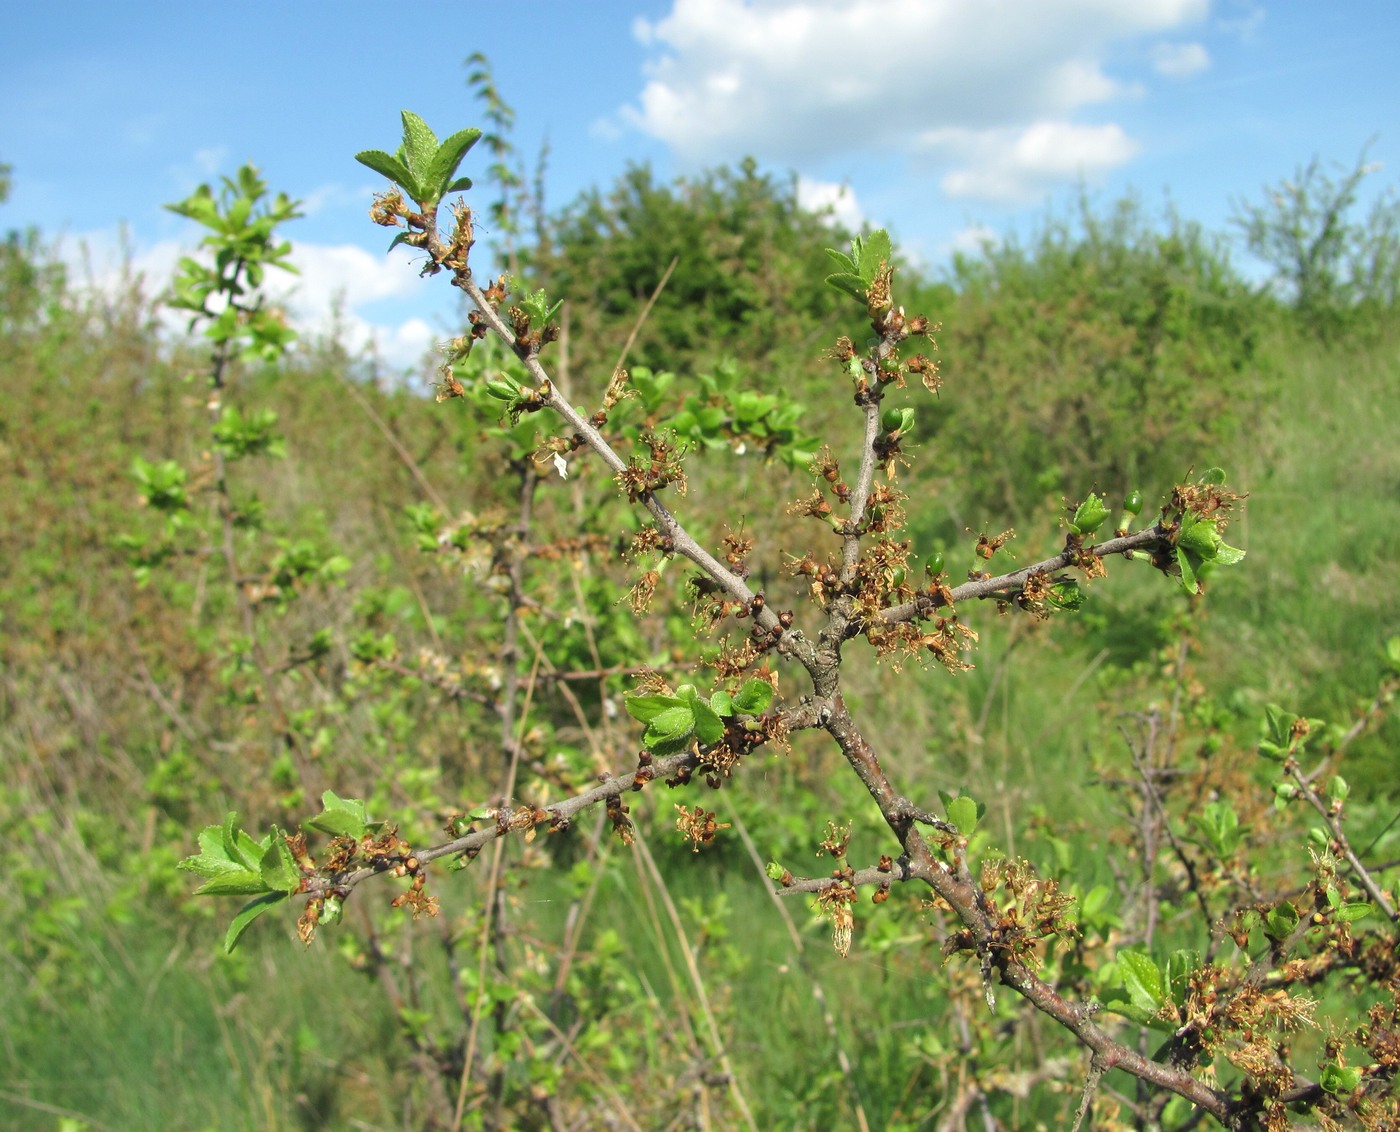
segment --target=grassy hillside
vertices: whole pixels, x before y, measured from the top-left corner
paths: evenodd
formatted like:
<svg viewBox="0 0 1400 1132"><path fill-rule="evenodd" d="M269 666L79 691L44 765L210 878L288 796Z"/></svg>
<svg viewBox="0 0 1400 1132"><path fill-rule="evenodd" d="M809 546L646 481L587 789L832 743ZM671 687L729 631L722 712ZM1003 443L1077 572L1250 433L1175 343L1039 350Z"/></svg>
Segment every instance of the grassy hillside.
<svg viewBox="0 0 1400 1132"><path fill-rule="evenodd" d="M538 493L534 566L548 602L507 642L501 585L519 467L461 406L363 382L335 343L304 343L284 366L236 369L229 402L275 410L287 455L237 465L238 549L255 584L284 590L259 613L255 636L275 675L259 680L227 573L200 533L213 531L204 355L159 341L148 300L76 295L34 246L10 242L0 296L0 896L0 1095L15 1129L450 1127L467 1042L492 1048L517 1128L628 1113L637 1126L729 1126L738 1090L764 1127L930 1126L962 1102L955 1068L1010 1044L1033 1073L991 1097L1008 1126L1055 1126L1073 1109L1076 1051L1004 1000L989 1023L976 970L942 965L940 917L897 893L879 915L861 913L852 957L841 961L805 903L770 901L751 855L812 866L813 829L848 821L867 856L883 851L869 805L817 743L755 758L720 793L648 791L633 803L641 845L626 851L592 818L558 840L510 848L489 949L480 912L489 894L487 860L435 882L446 914L414 923L367 894L304 955L287 916L262 921L231 958L218 953L224 925L176 866L201 826L237 809L250 827L293 823L323 786L363 799L419 842L501 789L497 662L511 648L538 716L521 741L539 797L635 759L637 735L608 708L631 678L552 679L550 672L669 664L690 623L684 593L634 618L614 547L565 544L582 518L629 524L596 502L608 479L586 464ZM1202 234L1182 225L1163 234L1122 213L1085 237L1051 226L1040 242L913 289L942 321L946 386L903 478L915 545L966 571L976 531L1016 526L1019 561L1061 543L1064 497L1164 492L1190 465L1222 464L1249 495L1240 535L1247 562L1195 604L1123 562L1075 619L988 618L972 672L895 672L863 656L850 695L890 763L929 797L961 786L989 806L979 837L1084 891L1122 881L1103 814L1120 805L1113 783L1142 720L1167 718L1205 792L1265 785L1246 757L1268 701L1346 726L1372 699L1386 673L1383 642L1400 632L1400 338L1385 321L1323 341L1225 273ZM805 345L778 370L816 429L843 419L848 398L822 386L824 341L806 345L828 310L798 266L820 232L775 230L767 259L707 261L699 288L725 277L745 306L776 304ZM743 522L759 540L750 564L775 601L801 609L803 585L783 571L784 504L808 491L805 475L725 452L678 506L716 541ZM1394 858L1397 723L1382 712L1345 754L1357 826ZM681 388L720 362L716 330L733 312L658 306L645 360L677 367ZM197 504L174 536L138 497L136 460L185 466ZM602 344L573 350L577 385L599 384L646 295L579 320ZM499 561L422 552L425 508L491 536ZM753 203L751 182L717 180L685 239L735 218L718 205L735 198L770 228L784 219ZM700 855L675 836L673 802L700 803L733 826ZM744 325L738 369L761 386L782 319ZM606 255L576 231L567 256L538 269L587 275ZM467 992L493 979L487 1019L469 1037ZM288 563L335 559L347 568L295 575ZM735 1056L736 1084L714 1058L711 1033ZM289 704L289 722L270 721L270 686ZM665 364L665 329L675 323L681 360ZM473 1091L465 1127L492 1119ZM628 185L653 208L657 189L637 176ZM1292 853L1297 824L1276 835ZM1188 621L1191 650L1172 645Z"/></svg>

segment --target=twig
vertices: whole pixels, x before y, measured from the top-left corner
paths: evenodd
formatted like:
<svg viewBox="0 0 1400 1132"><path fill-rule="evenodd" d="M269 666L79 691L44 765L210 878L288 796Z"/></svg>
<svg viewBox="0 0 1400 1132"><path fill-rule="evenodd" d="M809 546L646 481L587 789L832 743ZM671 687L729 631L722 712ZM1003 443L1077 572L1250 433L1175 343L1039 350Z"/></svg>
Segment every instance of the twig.
<svg viewBox="0 0 1400 1132"><path fill-rule="evenodd" d="M614 373L623 368L628 354L659 296L666 285L679 262L679 254L672 260L635 321L613 368Z"/></svg>
<svg viewBox="0 0 1400 1132"><path fill-rule="evenodd" d="M384 436L425 494L444 515L450 514L450 509L444 498L437 492L428 480L417 463L398 438L348 376L342 374L342 385Z"/></svg>

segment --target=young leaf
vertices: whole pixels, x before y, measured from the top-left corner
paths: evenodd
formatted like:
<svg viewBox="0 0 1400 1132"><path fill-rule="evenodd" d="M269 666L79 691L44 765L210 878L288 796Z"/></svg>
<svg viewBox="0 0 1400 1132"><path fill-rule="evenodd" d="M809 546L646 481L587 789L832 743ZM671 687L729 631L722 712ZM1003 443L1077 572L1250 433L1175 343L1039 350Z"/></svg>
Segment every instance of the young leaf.
<svg viewBox="0 0 1400 1132"><path fill-rule="evenodd" d="M1166 976L1168 990L1173 1001L1179 1006L1185 1006L1189 992L1189 976L1203 965L1200 951L1193 949L1180 949L1172 952L1168 960Z"/></svg>
<svg viewBox="0 0 1400 1132"><path fill-rule="evenodd" d="M858 268L857 261L844 253L837 250L828 248L825 253L835 262L841 273L857 277ZM859 243L858 236L853 243Z"/></svg>
<svg viewBox="0 0 1400 1132"><path fill-rule="evenodd" d="M1222 541L1217 546L1213 560L1216 565L1227 566L1238 564L1247 555L1244 550L1227 545Z"/></svg>
<svg viewBox="0 0 1400 1132"><path fill-rule="evenodd" d="M965 795L945 800L945 807L948 818L964 836L971 836L975 831L984 808L979 806L975 800Z"/></svg>
<svg viewBox="0 0 1400 1132"><path fill-rule="evenodd" d="M1291 734L1296 715L1277 705L1270 703L1265 707L1265 718L1261 721L1260 730L1261 736L1258 748L1260 754L1270 759L1281 760L1286 757L1291 746Z"/></svg>
<svg viewBox="0 0 1400 1132"><path fill-rule="evenodd" d="M846 293L861 303L865 302L867 288L863 280L857 275L849 273L836 273L826 277L826 283L838 290Z"/></svg>
<svg viewBox="0 0 1400 1132"><path fill-rule="evenodd" d="M330 835L357 838L364 836L370 829L365 804L360 799L343 799L328 789L322 796L323 812L308 820L305 825Z"/></svg>
<svg viewBox="0 0 1400 1132"><path fill-rule="evenodd" d="M1141 1010L1155 1013L1161 1010L1167 999L1166 981L1161 970L1150 956L1135 952L1120 952L1117 958L1124 986L1130 997L1131 1002Z"/></svg>
<svg viewBox="0 0 1400 1132"><path fill-rule="evenodd" d="M434 156L428 176L429 185L440 198L447 193L470 187L471 181L465 178L454 181L454 175L466 154L483 134L479 128L468 128L455 133L441 143Z"/></svg>
<svg viewBox="0 0 1400 1132"><path fill-rule="evenodd" d="M687 738L695 729L696 718L693 707L688 703L677 707L669 708L654 717L644 733L644 741L649 747L657 743L668 744Z"/></svg>
<svg viewBox="0 0 1400 1132"><path fill-rule="evenodd" d="M1175 555L1180 572L1179 582L1185 591L1191 595L1197 595L1200 591L1195 572L1195 566L1199 564L1200 560L1179 546L1175 550Z"/></svg>
<svg viewBox="0 0 1400 1132"><path fill-rule="evenodd" d="M734 710L739 713L749 715L758 715L767 710L774 698L774 691L771 685L766 681L754 678L747 681L733 697Z"/></svg>
<svg viewBox="0 0 1400 1132"><path fill-rule="evenodd" d="M1319 1084L1323 1090L1334 1095L1353 1092L1361 1082L1362 1072L1359 1067L1344 1067L1329 1063L1322 1068L1319 1078Z"/></svg>
<svg viewBox="0 0 1400 1132"><path fill-rule="evenodd" d="M387 178L412 196L416 195L417 186L407 168L395 157L381 150L367 150L356 154L355 160Z"/></svg>
<svg viewBox="0 0 1400 1132"><path fill-rule="evenodd" d="M274 830L272 843L265 852L260 863L260 875L265 887L270 890L291 893L301 886L302 875L293 858L285 838Z"/></svg>
<svg viewBox="0 0 1400 1132"><path fill-rule="evenodd" d="M712 745L720 741L724 734L724 725L721 719L712 709L710 705L698 699L692 706L695 733L700 742L706 745Z"/></svg>
<svg viewBox="0 0 1400 1132"><path fill-rule="evenodd" d="M1099 528L1109 517L1109 509L1103 500L1094 493L1091 494L1079 505L1069 527L1077 535L1089 535Z"/></svg>
<svg viewBox="0 0 1400 1132"><path fill-rule="evenodd" d="M1385 642L1385 654L1388 665L1394 673L1400 674L1400 636L1392 636Z"/></svg>
<svg viewBox="0 0 1400 1132"><path fill-rule="evenodd" d="M1264 919L1264 931L1270 938L1281 941L1289 937L1299 924L1300 918L1298 911L1290 902L1284 901L1266 913Z"/></svg>
<svg viewBox="0 0 1400 1132"><path fill-rule="evenodd" d="M239 869L213 877L195 890L195 895L253 895L267 892L270 888L264 881L260 872L246 869Z"/></svg>
<svg viewBox="0 0 1400 1132"><path fill-rule="evenodd" d="M863 240L852 241L858 260L858 273L865 282L867 289L874 280L882 264L886 264L893 260L892 246L888 232L882 228L873 232Z"/></svg>
<svg viewBox="0 0 1400 1132"><path fill-rule="evenodd" d="M678 707L685 707L687 702L675 696L659 694L646 694L624 696L624 705L627 712L640 722L649 723L665 711Z"/></svg>
<svg viewBox="0 0 1400 1132"><path fill-rule="evenodd" d="M1177 547L1191 552L1197 555L1203 560L1208 560L1214 557L1222 541L1215 523L1189 514L1183 517L1176 541Z"/></svg>
<svg viewBox="0 0 1400 1132"><path fill-rule="evenodd" d="M226 934L224 945L225 953L231 954L237 945L242 935L254 920L268 910L287 899L287 894L282 892L270 892L259 896L243 907L235 916Z"/></svg>
<svg viewBox="0 0 1400 1132"><path fill-rule="evenodd" d="M402 150L405 164L419 186L427 193L432 193L436 187L429 177L438 151L438 142L435 135L422 118L407 109L401 112L403 126L403 141Z"/></svg>

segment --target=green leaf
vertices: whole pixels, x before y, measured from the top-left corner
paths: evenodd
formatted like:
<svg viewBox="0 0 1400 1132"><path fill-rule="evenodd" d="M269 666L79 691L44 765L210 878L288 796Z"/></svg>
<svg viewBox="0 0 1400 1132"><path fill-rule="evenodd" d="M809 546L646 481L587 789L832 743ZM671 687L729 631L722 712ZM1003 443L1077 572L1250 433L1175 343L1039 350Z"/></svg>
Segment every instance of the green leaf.
<svg viewBox="0 0 1400 1132"><path fill-rule="evenodd" d="M1203 560L1214 559L1222 541L1215 523L1192 514L1183 517L1180 529L1177 534L1176 545L1199 556Z"/></svg>
<svg viewBox="0 0 1400 1132"><path fill-rule="evenodd" d="M402 150L405 164L417 183L424 191L424 203L437 187L431 179L431 170L439 149L437 138L421 117L408 110L402 110L401 115L403 126L403 141Z"/></svg>
<svg viewBox="0 0 1400 1132"><path fill-rule="evenodd" d="M262 857L260 864L260 874L266 888L271 890L285 892L289 894L297 890L301 886L302 875L294 860L289 847L284 837L274 830L272 842Z"/></svg>
<svg viewBox="0 0 1400 1132"><path fill-rule="evenodd" d="M195 890L195 895L252 895L268 892L269 886L263 881L261 872L245 869L237 869L212 878Z"/></svg>
<svg viewBox="0 0 1400 1132"><path fill-rule="evenodd" d="M1108 519L1110 512L1104 501L1094 493L1090 494L1078 507L1071 522L1070 527L1075 534L1084 535L1092 534L1096 530Z"/></svg>
<svg viewBox="0 0 1400 1132"><path fill-rule="evenodd" d="M1133 1005L1145 1012L1158 1013L1167 1001L1167 985L1161 970L1151 957L1143 953L1127 951L1118 953L1117 961L1125 988Z"/></svg>
<svg viewBox="0 0 1400 1132"><path fill-rule="evenodd" d="M1264 932L1272 939L1281 941L1289 937L1297 927L1300 921L1299 913L1291 903L1285 901L1266 913L1264 917Z"/></svg>
<svg viewBox="0 0 1400 1132"><path fill-rule="evenodd" d="M690 704L667 709L654 717L648 726L644 735L644 741L649 745L656 742L667 743L687 737L695 730L695 711Z"/></svg>
<svg viewBox="0 0 1400 1132"><path fill-rule="evenodd" d="M865 282L867 289L874 280L882 264L891 262L893 258L892 244L888 232L882 228L869 234L863 241L858 238L852 244L858 261L857 271Z"/></svg>
<svg viewBox="0 0 1400 1132"><path fill-rule="evenodd" d="M1206 844L1222 859L1231 858L1241 842L1242 835L1237 814L1228 802L1214 801L1205 805L1201 814L1194 816L1193 822L1202 833Z"/></svg>
<svg viewBox="0 0 1400 1132"><path fill-rule="evenodd" d="M1053 583L1047 596L1050 602L1056 607L1066 612L1077 612L1082 608L1085 602L1085 594L1075 579L1069 578Z"/></svg>
<svg viewBox="0 0 1400 1132"><path fill-rule="evenodd" d="M1338 922L1347 923L1353 922L1369 916L1374 910L1373 905L1368 902L1354 902L1343 904L1336 910L1335 915Z"/></svg>
<svg viewBox="0 0 1400 1132"><path fill-rule="evenodd" d="M1193 949L1178 949L1171 953L1168 960L1166 976L1167 986L1172 999L1178 1006L1184 1007L1189 993L1189 976L1203 965L1200 951Z"/></svg>
<svg viewBox="0 0 1400 1132"><path fill-rule="evenodd" d="M688 702L675 696L662 694L645 694L624 696L624 705L627 712L640 722L649 723L665 711L678 707L685 707Z"/></svg>
<svg viewBox="0 0 1400 1132"><path fill-rule="evenodd" d="M736 712L748 715L758 715L767 710L773 701L775 693L771 685L767 681L755 678L747 681L734 696L734 708Z"/></svg>
<svg viewBox="0 0 1400 1132"><path fill-rule="evenodd" d="M181 870L191 872L204 877L214 877L249 872L242 863L230 859L224 849L222 841L222 829L217 826L207 826L198 837L203 852L198 855L187 857L180 861L177 867Z"/></svg>
<svg viewBox="0 0 1400 1132"><path fill-rule="evenodd" d="M858 278L858 262L850 256L838 250L827 248L826 253L835 263L841 274L847 274Z"/></svg>
<svg viewBox="0 0 1400 1132"><path fill-rule="evenodd" d="M553 320L563 305L563 299L550 304L546 291L542 289L521 299L520 306L528 316L532 327L542 330Z"/></svg>
<svg viewBox="0 0 1400 1132"><path fill-rule="evenodd" d="M355 160L387 178L396 184L411 196L416 197L417 186L407 168L395 157L381 150L367 150L356 154Z"/></svg>
<svg viewBox="0 0 1400 1132"><path fill-rule="evenodd" d="M725 728L722 720L712 709L710 705L698 699L692 705L695 734L702 744L711 745L719 742L723 737Z"/></svg>
<svg viewBox="0 0 1400 1132"><path fill-rule="evenodd" d="M226 857L248 871L257 872L258 864L265 846L254 840L248 833L237 826L237 812L231 812L227 815L221 831L222 851Z"/></svg>
<svg viewBox="0 0 1400 1132"><path fill-rule="evenodd" d="M333 836L360 838L368 832L370 826L365 805L361 799L342 799L332 791L328 790L322 794L323 812L308 820L305 825Z"/></svg>
<svg viewBox="0 0 1400 1132"><path fill-rule="evenodd" d="M1287 756L1292 744L1292 728L1297 718L1297 714L1270 702L1265 708L1265 716L1260 725L1261 738L1258 746L1259 754L1271 759L1282 760Z"/></svg>
<svg viewBox="0 0 1400 1132"><path fill-rule="evenodd" d="M441 143L436 150L428 176L428 182L439 198L449 192L455 191L453 179L458 167L466 154L483 135L479 128L468 128L455 133ZM464 187L471 187L469 179Z"/></svg>
<svg viewBox="0 0 1400 1132"><path fill-rule="evenodd" d="M1247 552L1241 549L1229 546L1222 541L1217 545L1213 559L1214 564L1221 566L1227 566L1236 565L1245 558Z"/></svg>
<svg viewBox="0 0 1400 1132"><path fill-rule="evenodd" d="M1323 1090L1334 1095L1355 1091L1361 1080L1363 1071L1358 1067L1344 1067L1333 1064L1323 1065L1319 1078L1319 1083Z"/></svg>
<svg viewBox="0 0 1400 1132"><path fill-rule="evenodd" d="M735 714L732 695L722 689L717 691L711 696L710 707L718 716L727 717Z"/></svg>
<svg viewBox="0 0 1400 1132"><path fill-rule="evenodd" d="M945 801L945 808L948 819L962 835L970 837L975 831L985 808L980 806L973 798L963 795Z"/></svg>
<svg viewBox="0 0 1400 1132"><path fill-rule="evenodd" d="M846 293L861 303L865 303L867 286L860 276L849 273L837 273L826 277L826 283L838 290Z"/></svg>
<svg viewBox="0 0 1400 1132"><path fill-rule="evenodd" d="M236 947L242 935L254 920L268 910L287 899L287 894L282 892L273 892L263 894L247 904L234 917L226 934L224 945L225 953L231 954Z"/></svg>
<svg viewBox="0 0 1400 1132"><path fill-rule="evenodd" d="M1180 572L1180 583L1188 594L1195 595L1201 591L1195 573L1195 565L1200 565L1197 557L1193 566L1193 556L1178 545L1175 550L1175 555Z"/></svg>

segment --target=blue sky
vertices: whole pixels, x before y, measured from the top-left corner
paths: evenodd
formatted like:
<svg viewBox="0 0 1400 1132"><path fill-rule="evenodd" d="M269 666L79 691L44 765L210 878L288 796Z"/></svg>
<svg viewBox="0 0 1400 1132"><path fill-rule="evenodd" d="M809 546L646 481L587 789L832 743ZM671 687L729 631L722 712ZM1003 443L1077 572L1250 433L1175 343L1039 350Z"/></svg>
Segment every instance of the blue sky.
<svg viewBox="0 0 1400 1132"><path fill-rule="evenodd" d="M352 160L356 151L397 145L400 109L414 109L442 135L479 121L462 62L474 50L490 56L503 97L517 109L516 143L529 162L548 139L548 203L558 206L644 160L665 178L753 155L769 170L797 175L802 198L891 229L904 248L935 271L957 247L1031 225L1050 207L1066 207L1081 183L1106 200L1135 189L1152 210L1171 200L1184 215L1223 231L1234 200L1253 198L1315 155L1350 166L1371 138L1372 191L1400 182L1400 5L1391 0L1256 2L1252 0L653 0L371 3L56 2L12 10L0 46L0 160L13 165L13 196L0 210L0 230L35 225L73 260L85 246L95 278L108 278L124 247L155 290L198 234L160 206L252 160L276 189L305 200L307 216L287 229L303 272L291 304L300 322L319 326L339 293L354 345L373 340L388 366L408 366L455 322L455 298L441 280L420 280L408 261L382 255L388 239L365 216L378 178ZM473 152L462 172L477 173L485 159Z"/></svg>

